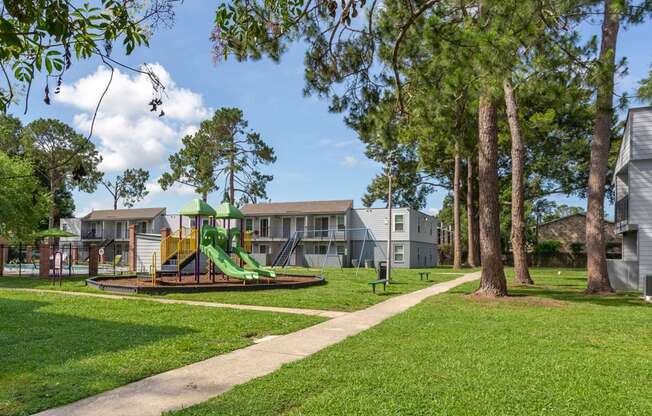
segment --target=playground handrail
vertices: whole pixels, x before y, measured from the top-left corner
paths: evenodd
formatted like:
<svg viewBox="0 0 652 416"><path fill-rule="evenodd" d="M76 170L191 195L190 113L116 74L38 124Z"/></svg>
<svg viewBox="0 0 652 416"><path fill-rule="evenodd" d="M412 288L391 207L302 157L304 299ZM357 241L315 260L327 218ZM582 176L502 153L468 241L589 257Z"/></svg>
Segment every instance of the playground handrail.
<svg viewBox="0 0 652 416"><path fill-rule="evenodd" d="M161 262L164 263L177 254L178 248L179 237L176 235L169 235L161 240L160 247L161 258Z"/></svg>
<svg viewBox="0 0 652 416"><path fill-rule="evenodd" d="M197 230L193 228L190 232L190 235L178 241L178 245L177 264L180 265L189 257L196 252L196 242Z"/></svg>

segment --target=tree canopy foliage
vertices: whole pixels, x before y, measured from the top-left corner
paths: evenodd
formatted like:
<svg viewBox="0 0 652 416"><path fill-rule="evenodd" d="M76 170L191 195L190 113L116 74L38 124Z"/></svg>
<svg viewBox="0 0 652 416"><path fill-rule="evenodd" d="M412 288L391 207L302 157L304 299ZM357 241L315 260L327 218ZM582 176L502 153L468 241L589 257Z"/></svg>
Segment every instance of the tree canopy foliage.
<svg viewBox="0 0 652 416"><path fill-rule="evenodd" d="M33 174L32 166L29 161L16 157L10 157L4 152L0 150L0 175L15 177L16 179L8 182L3 186L0 195L0 212L2 213L0 221L0 236L11 241L28 241L43 219L47 215L50 196L44 190L37 179Z"/></svg>
<svg viewBox="0 0 652 416"><path fill-rule="evenodd" d="M239 194L239 202L253 202L266 197L266 186L274 177L260 171L261 167L276 162L276 157L273 148L266 144L258 133L248 128L248 122L244 119L242 111L236 108L221 108L215 112L212 118L201 123L198 132L185 136L182 140L183 147L169 158L170 171L163 174L159 181L161 187L165 190L172 186L175 182L192 187L206 200L209 193L222 189L225 199L235 204L235 193Z"/></svg>
<svg viewBox="0 0 652 416"><path fill-rule="evenodd" d="M122 205L128 208L133 207L135 203L143 199L149 192L146 186L150 176L149 172L140 168L131 168L126 170L121 174L116 176L114 180L102 179L101 183L110 194L113 201L113 210L117 209L119 201L122 201Z"/></svg>
<svg viewBox="0 0 652 416"><path fill-rule="evenodd" d="M111 57L114 44L121 43L127 56L139 46L149 44L149 39L154 29L161 24L169 24L174 18L174 4L179 0L136 0L132 1L102 0L95 2L85 2L50 0L25 1L21 0L4 0L0 12L0 67L3 81L0 90L0 112L5 112L13 102L24 96L26 112L32 85L39 73L43 74L42 96L45 103L50 104L50 93L57 93L65 72L77 61L95 58L111 68L115 65L130 68ZM145 67L137 70L148 75L155 89L155 100L160 100L159 94L164 87L152 71Z"/></svg>

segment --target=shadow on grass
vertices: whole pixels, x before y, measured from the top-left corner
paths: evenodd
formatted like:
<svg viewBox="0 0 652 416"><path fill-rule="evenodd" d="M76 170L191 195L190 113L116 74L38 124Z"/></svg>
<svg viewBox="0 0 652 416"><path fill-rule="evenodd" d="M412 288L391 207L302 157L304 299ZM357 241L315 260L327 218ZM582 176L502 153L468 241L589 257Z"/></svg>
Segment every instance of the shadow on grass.
<svg viewBox="0 0 652 416"><path fill-rule="evenodd" d="M586 278L566 277L562 277L553 280L549 279L538 281L535 274L534 279L536 284L528 286L515 284L510 282L508 289L509 297L523 301L527 298L539 298L548 299L565 302L571 302L581 304L592 304L601 306L620 307L626 306L643 308L652 306L644 301L639 293L633 292L622 292L613 294L601 295L590 295L584 293L585 284L574 284L569 282L577 280L584 283ZM479 286L479 282L471 282L453 289L448 293L466 295L471 294L477 290ZM506 301L510 301L507 297Z"/></svg>
<svg viewBox="0 0 652 416"><path fill-rule="evenodd" d="M588 295L583 292L584 288L570 285L563 286L571 286L576 288L576 290L568 290L556 289L553 287L538 287L534 286L526 288L510 288L510 296L517 297L536 297L553 299L566 302L588 303L603 306L609 306L620 307L624 306L637 307L649 307L637 293L622 293L598 296L594 295ZM556 287L563 287L561 284Z"/></svg>
<svg viewBox="0 0 652 416"><path fill-rule="evenodd" d="M78 360L104 353L128 350L147 344L195 332L191 329L172 326L146 325L130 322L121 322L77 316L72 313L55 313L39 310L50 305L49 302L0 298L0 315L12 319L0 324L0 331L3 335L0 341L0 366L3 370L3 376L28 372L51 365L59 366L70 360Z"/></svg>

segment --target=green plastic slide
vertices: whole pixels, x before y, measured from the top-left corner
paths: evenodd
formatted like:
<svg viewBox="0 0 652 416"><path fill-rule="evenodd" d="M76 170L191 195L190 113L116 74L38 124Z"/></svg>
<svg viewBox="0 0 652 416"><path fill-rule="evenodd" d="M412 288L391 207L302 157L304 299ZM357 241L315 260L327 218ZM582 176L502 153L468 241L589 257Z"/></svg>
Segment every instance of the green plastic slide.
<svg viewBox="0 0 652 416"><path fill-rule="evenodd" d="M257 280L260 276L254 271L245 270L237 266L230 257L222 248L226 246L227 238L226 229L208 226L202 227L200 247L201 251L226 275L241 280Z"/></svg>
<svg viewBox="0 0 652 416"><path fill-rule="evenodd" d="M259 276L256 272L244 270L236 265L232 260L220 247L212 245L202 245L201 248L202 252L219 268L221 272L228 276L241 280L257 280Z"/></svg>
<svg viewBox="0 0 652 416"><path fill-rule="evenodd" d="M263 266L252 257L244 248L239 246L234 246L233 250L247 265L248 269L252 270L262 276L265 276L271 278L276 278L276 274L274 270Z"/></svg>

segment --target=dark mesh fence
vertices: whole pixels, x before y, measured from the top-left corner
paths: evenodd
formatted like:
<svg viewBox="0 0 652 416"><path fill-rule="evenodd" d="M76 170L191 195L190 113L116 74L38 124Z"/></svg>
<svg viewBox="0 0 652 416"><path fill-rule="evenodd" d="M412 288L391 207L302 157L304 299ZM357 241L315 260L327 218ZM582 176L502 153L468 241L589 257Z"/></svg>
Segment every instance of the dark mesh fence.
<svg viewBox="0 0 652 416"><path fill-rule="evenodd" d="M42 261L41 256L42 252L40 246L19 244L15 245L0 245L0 259L3 263L0 267L1 275L15 277L40 277L42 267L48 267L48 276L60 275L64 277L77 276L89 276L90 245L77 242L62 242L47 246L47 259ZM98 247L97 254L98 274L108 276L124 274L128 271L126 245L111 242L103 246Z"/></svg>

